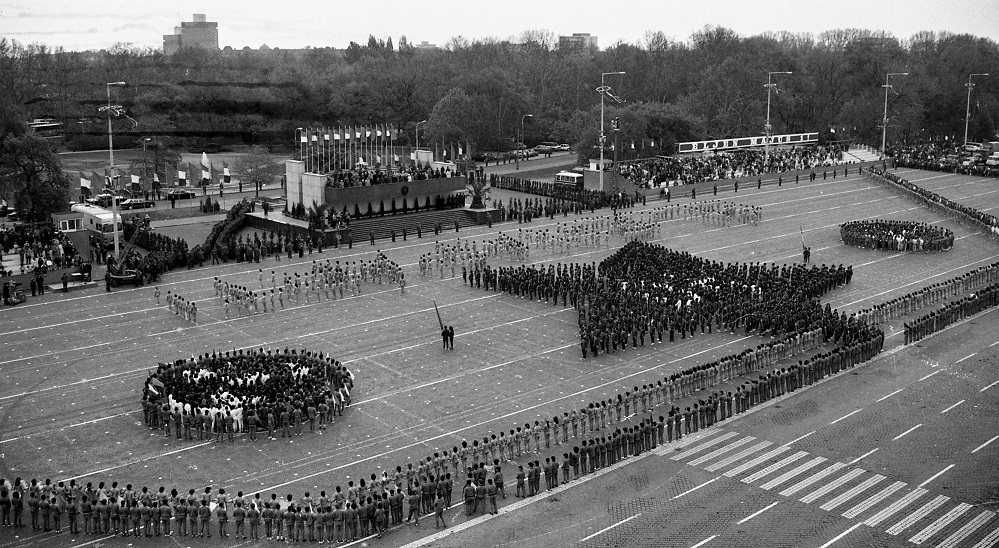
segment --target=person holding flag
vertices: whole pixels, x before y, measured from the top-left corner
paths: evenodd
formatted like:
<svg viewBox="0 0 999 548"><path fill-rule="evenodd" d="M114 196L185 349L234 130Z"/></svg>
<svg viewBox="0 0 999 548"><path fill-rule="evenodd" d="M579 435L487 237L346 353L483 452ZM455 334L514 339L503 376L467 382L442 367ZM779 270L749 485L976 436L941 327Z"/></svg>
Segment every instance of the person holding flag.
<svg viewBox="0 0 999 548"><path fill-rule="evenodd" d="M803 235L803 227L799 226L801 237L801 242L803 250L803 264L809 264L810 260L810 247L808 247L804 244Z"/></svg>

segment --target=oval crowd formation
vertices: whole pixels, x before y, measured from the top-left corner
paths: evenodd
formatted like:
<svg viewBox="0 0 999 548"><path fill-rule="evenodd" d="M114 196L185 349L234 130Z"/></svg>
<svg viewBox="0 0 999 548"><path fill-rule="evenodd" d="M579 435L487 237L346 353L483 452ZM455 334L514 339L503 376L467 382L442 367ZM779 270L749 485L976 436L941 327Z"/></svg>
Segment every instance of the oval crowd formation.
<svg viewBox="0 0 999 548"><path fill-rule="evenodd" d="M872 249L905 252L928 252L947 251L953 247L954 235L951 230L923 222L876 219L847 222L840 226L841 240L848 245Z"/></svg>

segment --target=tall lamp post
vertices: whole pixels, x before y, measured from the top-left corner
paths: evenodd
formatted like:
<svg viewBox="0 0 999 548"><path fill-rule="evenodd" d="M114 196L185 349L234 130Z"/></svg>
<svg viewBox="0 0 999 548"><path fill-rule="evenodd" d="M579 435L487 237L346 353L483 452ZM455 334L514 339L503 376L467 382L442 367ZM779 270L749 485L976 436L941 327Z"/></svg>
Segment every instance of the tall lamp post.
<svg viewBox="0 0 999 548"><path fill-rule="evenodd" d="M126 86L124 81L106 83L107 99L107 105L99 110L107 112L108 126L109 154L110 169L112 186L112 200L111 200L114 249L114 253L116 261L120 260L120 249L118 225L117 199L117 177L114 172L115 168L113 150L113 146L112 113L116 116L121 115L123 112L121 105L111 105L110 88L113 86Z"/></svg>
<svg viewBox="0 0 999 548"><path fill-rule="evenodd" d="M419 165L419 126L427 122L426 119L416 123L415 134L416 132L416 139L415 160L414 158L416 164Z"/></svg>
<svg viewBox="0 0 999 548"><path fill-rule="evenodd" d="M888 120L887 115L887 108L888 92L892 87L889 82L889 78L892 76L907 76L910 74L906 72L902 73L886 73L886 83L881 87L885 87L884 111L882 125L883 130L881 151L882 159L885 155L887 123Z"/></svg>
<svg viewBox="0 0 999 548"><path fill-rule="evenodd" d="M771 104L771 93L774 92L780 93L777 89L777 84L772 82L772 76L776 74L793 74L789 71L772 71L768 73L768 82L765 86L767 89L767 111L765 127L765 165L769 160L769 147L772 134L772 127L770 122Z"/></svg>
<svg viewBox="0 0 999 548"><path fill-rule="evenodd" d="M533 118L533 114L524 114L521 121L520 134L518 144L523 144L524 132L524 125L526 118ZM526 144L524 149L519 149L516 151L515 162L515 169L519 171L519 158L521 154L521 150L526 150Z"/></svg>
<svg viewBox="0 0 999 548"><path fill-rule="evenodd" d="M599 182L600 190L603 191L604 165L604 146L606 141L606 137L604 128L605 108L605 96L609 96L613 100L618 103L623 101L611 93L611 88L604 83L605 77L609 75L622 75L627 74L623 71L601 73L601 85L597 90L601 95L600 132L599 140L600 154L600 161Z"/></svg>
<svg viewBox="0 0 999 548"><path fill-rule="evenodd" d="M966 115L966 119L964 137L964 144L967 145L968 141L968 131L970 119L970 98L972 90L974 86L972 82L972 77L977 76L989 76L989 73L974 73L969 75L968 83L964 85L968 88L967 98Z"/></svg>

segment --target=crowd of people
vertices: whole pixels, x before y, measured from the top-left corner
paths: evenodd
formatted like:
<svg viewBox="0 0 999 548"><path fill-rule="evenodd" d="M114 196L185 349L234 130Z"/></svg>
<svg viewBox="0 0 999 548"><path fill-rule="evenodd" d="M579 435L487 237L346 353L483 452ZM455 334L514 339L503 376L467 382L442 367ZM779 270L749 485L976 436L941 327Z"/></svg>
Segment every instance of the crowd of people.
<svg viewBox="0 0 999 548"><path fill-rule="evenodd" d="M634 185L644 188L689 184L754 176L766 173L807 170L827 166L835 166L844 163L844 154L848 149L848 145L822 145L815 144L771 148L768 158L763 149L742 149L698 155L664 156L621 164L617 167L619 174Z"/></svg>
<svg viewBox="0 0 999 548"><path fill-rule="evenodd" d="M959 222L966 223L975 229L981 231L995 239L999 238L999 218L992 215L943 197L931 191L926 190L883 168L873 167L867 170L868 176L876 182L884 184L905 194L931 209L938 208L954 216Z"/></svg>
<svg viewBox="0 0 999 548"><path fill-rule="evenodd" d="M165 299L168 310L190 322L197 324L197 313L198 309L196 303L185 298L168 290ZM161 292L158 286L154 286L154 296L158 306L160 303Z"/></svg>
<svg viewBox="0 0 999 548"><path fill-rule="evenodd" d="M950 250L954 242L954 233L947 228L922 222L875 219L850 221L840 226L841 240L847 245L878 250L887 250L903 252L934 252Z"/></svg>
<svg viewBox="0 0 999 548"><path fill-rule="evenodd" d="M983 310L999 305L999 284L991 284L955 301L948 302L939 309L904 324L905 344L916 342L965 318L977 314Z"/></svg>
<svg viewBox="0 0 999 548"><path fill-rule="evenodd" d="M518 218L528 211L533 217L553 216L557 213L567 214L571 211L579 213L585 210L593 210L605 207L620 208L632 206L641 199L638 195L626 192L610 192L570 188L552 183L493 174L489 175L489 183L492 188L511 190L550 198L552 199L543 201L539 198L532 200L512 200L505 208L501 201L496 207L506 211L502 220Z"/></svg>
<svg viewBox="0 0 999 548"><path fill-rule="evenodd" d="M410 182L459 176L458 172L446 167L435 168L430 165L422 165L408 164L393 168L391 172L381 168L372 168L366 165L359 165L351 169L341 169L327 174L326 187L339 188L365 186L381 184Z"/></svg>
<svg viewBox="0 0 999 548"><path fill-rule="evenodd" d="M943 282L937 282L918 290L859 311L854 314L858 320L867 322L873 325L879 325L908 315L923 308L977 289L983 286L999 282L999 261L992 264L978 268Z"/></svg>
<svg viewBox="0 0 999 548"><path fill-rule="evenodd" d="M246 433L251 441L256 440L258 429L267 431L269 439L276 439L276 432L281 431L281 438L302 434L304 424L308 423L310 431L322 430L338 416L342 416L344 407L350 404L350 392L354 384L354 376L345 365L327 355L304 350L266 350L262 349L206 354L170 364L160 364L155 372L147 378L143 391L143 405L145 421L150 428L163 430L164 436L187 440L211 439L233 441L235 434Z"/></svg>
<svg viewBox="0 0 999 548"><path fill-rule="evenodd" d="M80 266L89 260L82 257L74 245L64 233L50 224L12 224L0 229L0 256L13 254L18 256L19 272L0 270L0 276L12 276L17 273L21 274L55 269L72 266Z"/></svg>

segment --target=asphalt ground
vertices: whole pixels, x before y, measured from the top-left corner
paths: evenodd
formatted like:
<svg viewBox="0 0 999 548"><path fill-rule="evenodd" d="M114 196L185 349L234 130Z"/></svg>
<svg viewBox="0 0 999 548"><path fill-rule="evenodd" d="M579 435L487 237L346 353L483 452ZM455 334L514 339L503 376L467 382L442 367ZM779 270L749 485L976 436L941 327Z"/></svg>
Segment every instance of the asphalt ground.
<svg viewBox="0 0 999 548"><path fill-rule="evenodd" d="M199 303L199 326L191 325L154 303L151 288L50 295L2 313L4 335L0 339L0 473L7 477L69 479L200 489L207 485L233 492L318 493L479 436L545 418L762 342L761 338L719 333L582 360L573 310L467 288L458 278L421 277L415 261L434 247L430 238L375 246L407 269L406 294L388 285L365 284L363 294L340 301L291 305L277 312L226 320L210 286L213 275L256 288L258 271L303 272L314 259L353 260L373 258L376 249L366 245L288 261L230 265L169 274L160 286ZM873 362L701 433L704 440L731 433L730 443L752 435L747 449L765 441L808 453L799 462L820 457L864 470L809 502L758 487L777 474L753 482L705 468L725 457L689 464L726 444L674 462L671 445L542 498L504 506L500 516L469 523L459 511L448 514L454 533L437 539L430 521L391 532L370 545L612 545L695 546L737 546L768 543L785 546L897 546L957 508L960 513L929 538L940 543L981 512L996 510L996 443L973 450L996 435L995 375L995 312L988 312L910 347L901 348L900 322L886 326L888 352ZM854 265L854 282L823 297L835 308L853 311L995 261L994 242L857 176L718 196L765 209L762 225L725 227L678 219L663 223L662 244L720 261L800 261L801 239L813 248L813 262ZM334 354L358 375L353 404L330 430L286 440L226 443L178 441L143 427L138 402L143 378L158 363L208 351L260 346L309 348ZM958 238L954 250L939 254L896 254L847 247L839 243L838 224L864 218L923 220L948 226ZM868 494L867 490L831 512L818 507L877 474L886 476L868 492L903 481L900 496L926 480L929 495L949 497L908 528L893 534L886 532L906 511L874 527L860 526L879 506L848 519L841 512ZM2 531L0 546L127 545L126 538L12 535ZM568 255L533 249L532 262L600 261L625 242L612 237L611 249L577 248ZM464 230L457 235L481 241L503 231L553 229L559 219ZM970 178L933 179L936 192L987 193ZM440 351L434 301L446 323L456 325L456 351ZM999 525L991 515L956 545L972 546ZM176 538L143 541L153 545L174 545ZM183 545L210 545L210 541L184 539ZM740 524L741 520L775 502L774 506Z"/></svg>

